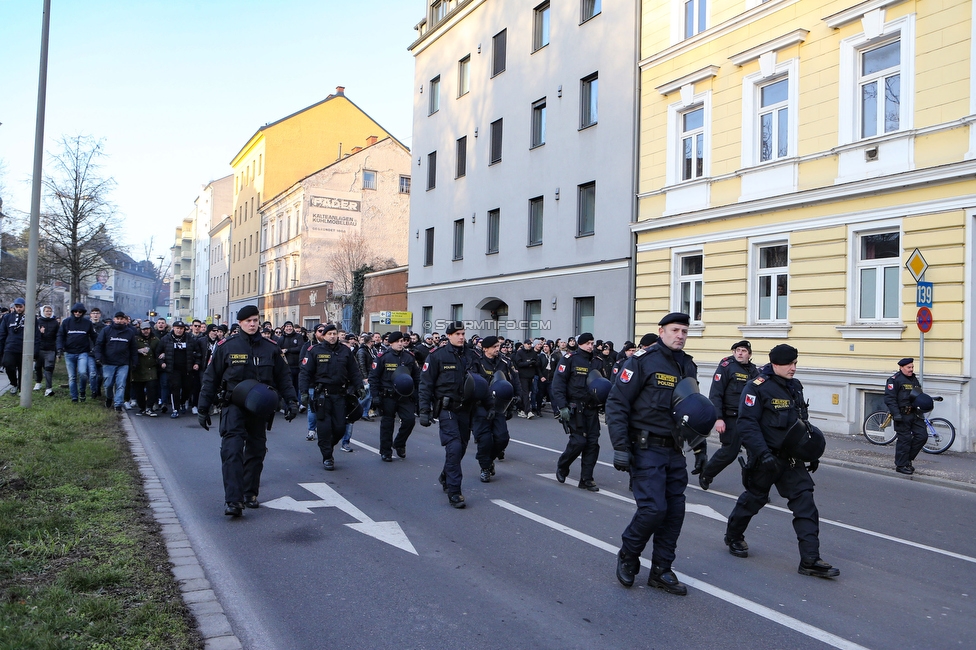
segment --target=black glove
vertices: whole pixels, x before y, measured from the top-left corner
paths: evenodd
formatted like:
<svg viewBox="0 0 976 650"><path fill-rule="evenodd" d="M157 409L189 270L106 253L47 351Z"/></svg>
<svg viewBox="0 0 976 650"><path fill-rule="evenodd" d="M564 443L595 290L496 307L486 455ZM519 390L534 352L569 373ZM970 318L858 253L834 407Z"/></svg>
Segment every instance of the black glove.
<svg viewBox="0 0 976 650"><path fill-rule="evenodd" d="M287 411L285 415L285 420L289 422L296 418L299 413L299 403L293 401L288 404Z"/></svg>
<svg viewBox="0 0 976 650"><path fill-rule="evenodd" d="M900 415L894 415L892 418L893 422L899 423L903 422L904 418L899 414Z"/></svg>
<svg viewBox="0 0 976 650"><path fill-rule="evenodd" d="M631 463L631 453L626 450L614 450L613 465L616 470L624 472L629 472Z"/></svg>
<svg viewBox="0 0 976 650"><path fill-rule="evenodd" d="M300 397L300 402L302 406L306 406L307 407L309 403L309 396L307 391L303 393L302 393Z"/></svg>
<svg viewBox="0 0 976 650"><path fill-rule="evenodd" d="M514 417L515 413L514 409L510 409L506 411L505 415L505 419L506 421L510 420Z"/></svg>
<svg viewBox="0 0 976 650"><path fill-rule="evenodd" d="M812 473L816 472L819 467L819 460L814 460L809 462L807 466L807 470L811 473Z"/></svg>
<svg viewBox="0 0 976 650"><path fill-rule="evenodd" d="M357 396L360 401L364 400L366 398L367 394L367 390L364 386L357 391Z"/></svg>
<svg viewBox="0 0 976 650"><path fill-rule="evenodd" d="M705 467L708 459L704 444L695 450L695 459L694 468L691 475L696 475L701 474Z"/></svg>
<svg viewBox="0 0 976 650"><path fill-rule="evenodd" d="M199 409L198 416L198 421L201 427L205 430L209 431L211 423L211 419L209 413L209 408L205 409Z"/></svg>
<svg viewBox="0 0 976 650"><path fill-rule="evenodd" d="M559 409L559 419L564 423L569 423L571 415L570 409L568 407L564 407Z"/></svg>
<svg viewBox="0 0 976 650"><path fill-rule="evenodd" d="M758 464L765 472L774 473L778 471L779 467L777 459L773 456L771 452L767 449L758 457Z"/></svg>
<svg viewBox="0 0 976 650"><path fill-rule="evenodd" d="M431 424L431 416L430 412L421 412L419 416L419 424L423 427L429 427Z"/></svg>

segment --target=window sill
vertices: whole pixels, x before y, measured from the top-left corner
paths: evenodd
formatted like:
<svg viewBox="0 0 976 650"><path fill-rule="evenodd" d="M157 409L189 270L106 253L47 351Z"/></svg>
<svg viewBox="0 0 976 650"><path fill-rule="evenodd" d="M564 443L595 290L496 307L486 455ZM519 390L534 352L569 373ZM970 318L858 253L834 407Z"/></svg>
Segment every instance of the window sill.
<svg viewBox="0 0 976 650"><path fill-rule="evenodd" d="M534 144L530 146L530 151L536 149L543 147L547 143L543 142L542 143Z"/></svg>
<svg viewBox="0 0 976 650"><path fill-rule="evenodd" d="M549 43L544 43L546 44L541 45L538 47L534 48L530 54L534 54L548 47Z"/></svg>
<svg viewBox="0 0 976 650"><path fill-rule="evenodd" d="M582 125L579 127L578 131L583 131L594 127L598 125L598 122L593 122L593 123Z"/></svg>
<svg viewBox="0 0 976 650"><path fill-rule="evenodd" d="M580 21L579 25L587 24L586 23L594 19L598 16L602 14L602 12L599 12L585 19L581 22Z"/></svg>
<svg viewBox="0 0 976 650"><path fill-rule="evenodd" d="M900 340L907 327L904 323L879 323L873 324L863 324L836 326L836 328L841 334L843 339L877 339Z"/></svg>
<svg viewBox="0 0 976 650"><path fill-rule="evenodd" d="M702 322L692 322L688 329L688 337L696 337L698 338L703 337L705 326Z"/></svg>
<svg viewBox="0 0 976 650"><path fill-rule="evenodd" d="M525 246L530 247L537 247L542 246L542 242L540 241L541 242L529 243Z"/></svg>
<svg viewBox="0 0 976 650"><path fill-rule="evenodd" d="M788 323L768 323L766 324L760 324L744 325L738 327L744 336L751 338L787 338L790 330L792 329L792 325Z"/></svg>

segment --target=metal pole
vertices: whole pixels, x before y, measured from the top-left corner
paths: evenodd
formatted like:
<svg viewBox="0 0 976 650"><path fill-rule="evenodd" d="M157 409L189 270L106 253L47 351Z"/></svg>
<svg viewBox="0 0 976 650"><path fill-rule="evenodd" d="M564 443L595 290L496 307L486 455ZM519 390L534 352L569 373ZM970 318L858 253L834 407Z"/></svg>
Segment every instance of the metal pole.
<svg viewBox="0 0 976 650"><path fill-rule="evenodd" d="M27 267L24 342L20 383L20 406L26 408L31 407L32 402L31 379L33 374L34 356L34 344L36 320L36 303L39 233L39 221L44 145L44 135L50 15L50 0L44 0L43 7L41 44L35 136L35 143L29 235L28 263Z"/></svg>
<svg viewBox="0 0 976 650"><path fill-rule="evenodd" d="M924 332L920 330L919 357L918 371L915 375L921 384L924 372ZM924 271L919 277L917 284L924 282Z"/></svg>

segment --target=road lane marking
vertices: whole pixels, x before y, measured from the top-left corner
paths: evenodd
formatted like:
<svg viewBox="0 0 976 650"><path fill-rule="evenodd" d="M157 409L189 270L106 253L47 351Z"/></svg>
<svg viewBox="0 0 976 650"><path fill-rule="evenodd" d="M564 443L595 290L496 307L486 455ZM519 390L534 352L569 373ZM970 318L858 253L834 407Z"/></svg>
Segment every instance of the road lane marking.
<svg viewBox="0 0 976 650"><path fill-rule="evenodd" d="M867 650L865 647L789 616L695 578L675 571L679 579L688 586L699 590L712 596L809 637L836 648L844 650ZM502 500L493 499L492 503L519 515L614 555L618 553L618 548L586 534ZM641 558L641 564L650 571L651 564L649 560Z"/></svg>

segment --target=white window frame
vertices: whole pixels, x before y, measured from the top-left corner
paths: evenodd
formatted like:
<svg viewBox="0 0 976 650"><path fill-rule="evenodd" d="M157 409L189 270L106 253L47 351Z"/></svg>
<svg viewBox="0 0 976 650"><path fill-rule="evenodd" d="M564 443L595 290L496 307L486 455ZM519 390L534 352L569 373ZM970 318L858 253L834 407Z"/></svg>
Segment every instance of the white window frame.
<svg viewBox="0 0 976 650"><path fill-rule="evenodd" d="M760 238L754 238L749 241L749 310L746 321L751 325L774 327L789 326L789 295L791 283L790 262L790 240L788 236L771 236ZM786 314L781 318L759 319L760 302L760 283L759 279L761 275L777 276L780 268L785 268L787 279ZM760 269L760 251L764 248L785 245L787 249L787 267L778 267L774 270Z"/></svg>
<svg viewBox="0 0 976 650"><path fill-rule="evenodd" d="M902 288L901 275L902 257L900 252L903 235L898 227L893 228L875 228L855 232L851 239L853 268L852 297L852 322L860 324L879 323L884 324L901 323L901 302ZM875 260L861 260L861 242L863 237L875 235L896 233L899 237L899 253L894 257ZM862 289L861 278L861 272L868 269L882 270L876 287L875 304L876 316L872 318L861 317L860 310ZM887 268L893 268L897 274L898 284L894 291L897 307L895 316L887 317L883 315L884 278L882 271Z"/></svg>
<svg viewBox="0 0 976 650"><path fill-rule="evenodd" d="M702 298L702 311L701 318L696 318L692 310L687 312L691 318L689 332L702 329L704 310L704 250L700 247L690 247L688 248L677 248L672 250L673 258L671 311L682 311L682 286L688 282L693 289L696 283L701 286ZM682 272L682 260L696 256L702 259L702 273L685 275Z"/></svg>
<svg viewBox="0 0 976 650"><path fill-rule="evenodd" d="M840 145L849 144L859 141L903 133L914 128L915 26L915 14L909 14L882 25L878 34L861 33L841 41L840 50L839 122L838 137ZM900 100L899 129L888 134L882 133L866 138L860 138L861 111L860 106L860 67L859 58L861 52L895 39L900 39Z"/></svg>
<svg viewBox="0 0 976 650"><path fill-rule="evenodd" d="M597 125L599 121L599 73L595 72L580 79L580 108L579 129L582 130Z"/></svg>
<svg viewBox="0 0 976 650"><path fill-rule="evenodd" d="M533 36L532 51L535 52L547 46L550 42L551 14L550 0L546 0L534 8L533 13Z"/></svg>
<svg viewBox="0 0 976 650"><path fill-rule="evenodd" d="M693 96L689 101L679 101L668 106L667 146L669 154L670 162L666 170L666 185L673 185L693 183L701 179L687 180L681 180L683 155L681 132L683 114L695 109L700 105L704 107L704 150L703 173L701 178L708 178L710 174L710 144L712 140L712 94L710 90Z"/></svg>
<svg viewBox="0 0 976 650"><path fill-rule="evenodd" d="M378 182L378 173L373 170L369 170L363 169L363 190L376 190ZM289 213L288 222L288 226L289 236L291 231L290 224L291 222Z"/></svg>
<svg viewBox="0 0 976 650"><path fill-rule="evenodd" d="M439 111L440 85L440 74L431 79L428 85L429 97L428 115L432 115Z"/></svg>
<svg viewBox="0 0 976 650"><path fill-rule="evenodd" d="M581 0L580 25L594 18L602 13L602 4L601 0ZM587 12L587 4L589 1L591 11Z"/></svg>
<svg viewBox="0 0 976 650"><path fill-rule="evenodd" d="M544 97L532 103L530 113L530 149L542 146L546 144L546 126L547 98Z"/></svg>
<svg viewBox="0 0 976 650"><path fill-rule="evenodd" d="M678 43L696 36L709 28L711 24L710 18L711 2L708 0L691 0L694 4L694 29L691 36L686 36L685 9L685 5L688 0L671 0L671 38L672 44ZM704 29L698 29L700 13L700 3L705 3Z"/></svg>
<svg viewBox="0 0 976 650"><path fill-rule="evenodd" d="M469 54L458 61L458 97L461 97L467 94L470 90L471 55Z"/></svg>
<svg viewBox="0 0 976 650"><path fill-rule="evenodd" d="M797 118L799 103L799 59L794 58L777 64L770 75L765 75L760 71L743 78L742 100L743 104L742 117L742 143L750 143L742 147L741 163L744 168L781 162L796 157L798 149L798 122ZM788 152L786 157L774 158L768 161L760 161L759 118L762 109L760 97L761 88L784 78L789 82L787 105L789 111L788 124Z"/></svg>

